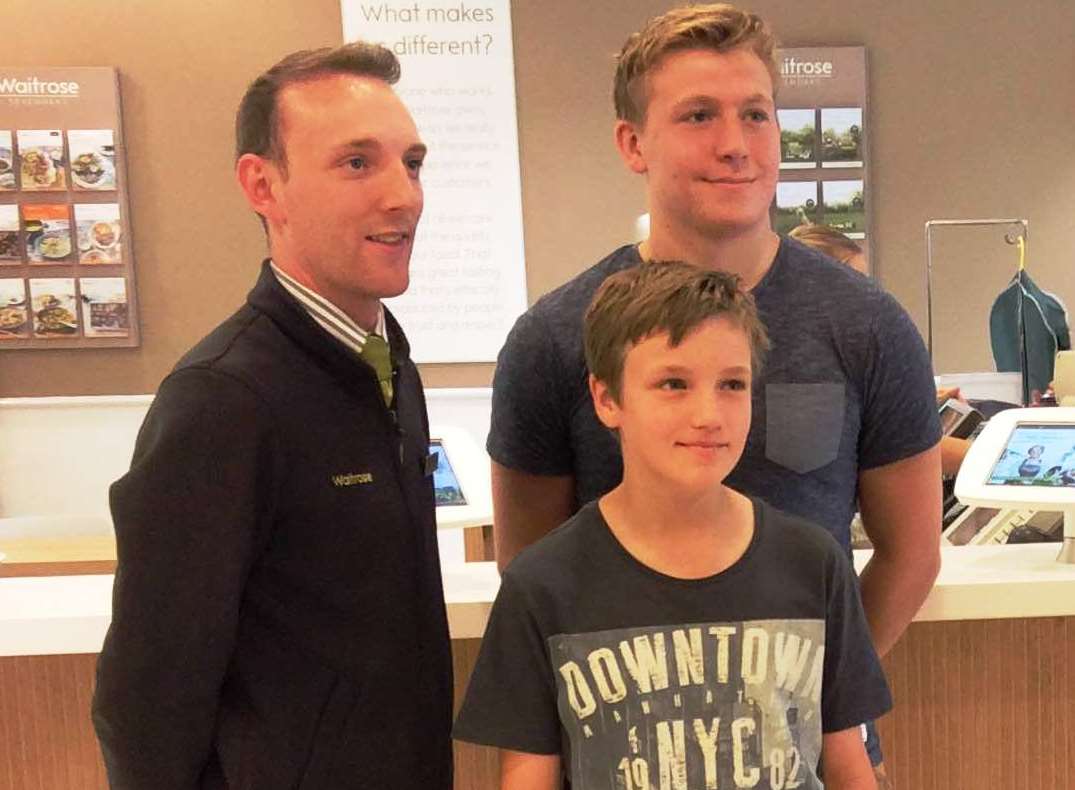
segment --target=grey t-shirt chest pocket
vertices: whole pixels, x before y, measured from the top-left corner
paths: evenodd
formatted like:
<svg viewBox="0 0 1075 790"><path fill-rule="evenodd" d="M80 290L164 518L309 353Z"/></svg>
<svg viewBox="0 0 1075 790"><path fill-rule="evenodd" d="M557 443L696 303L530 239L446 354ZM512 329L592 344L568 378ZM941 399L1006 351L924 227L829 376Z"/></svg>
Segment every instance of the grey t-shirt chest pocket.
<svg viewBox="0 0 1075 790"><path fill-rule="evenodd" d="M833 462L837 457L844 428L845 398L845 385L841 383L770 383L765 386L766 408L765 454L767 459L799 474L811 472Z"/></svg>

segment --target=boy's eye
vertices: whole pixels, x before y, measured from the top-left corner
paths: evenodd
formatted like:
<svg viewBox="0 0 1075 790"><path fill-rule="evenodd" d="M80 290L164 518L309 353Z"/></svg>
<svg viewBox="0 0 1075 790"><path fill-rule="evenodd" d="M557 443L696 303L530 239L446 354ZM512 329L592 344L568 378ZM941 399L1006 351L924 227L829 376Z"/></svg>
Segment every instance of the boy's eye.
<svg viewBox="0 0 1075 790"><path fill-rule="evenodd" d="M686 120L693 123L702 123L712 119L712 114L709 110L703 109L697 109L690 112L686 115Z"/></svg>
<svg viewBox="0 0 1075 790"><path fill-rule="evenodd" d="M758 109L747 110L746 116L748 120L756 122L764 122L768 121L770 116L766 111Z"/></svg>
<svg viewBox="0 0 1075 790"><path fill-rule="evenodd" d="M687 384L685 380L680 378L669 378L661 381L659 385L661 389L668 390L682 390L687 388Z"/></svg>
<svg viewBox="0 0 1075 790"><path fill-rule="evenodd" d="M363 157L355 156L346 160L346 165L349 169L357 171L365 168L367 163Z"/></svg>
<svg viewBox="0 0 1075 790"><path fill-rule="evenodd" d="M730 391L741 391L749 389L749 383L744 379L728 379L721 382L721 388Z"/></svg>

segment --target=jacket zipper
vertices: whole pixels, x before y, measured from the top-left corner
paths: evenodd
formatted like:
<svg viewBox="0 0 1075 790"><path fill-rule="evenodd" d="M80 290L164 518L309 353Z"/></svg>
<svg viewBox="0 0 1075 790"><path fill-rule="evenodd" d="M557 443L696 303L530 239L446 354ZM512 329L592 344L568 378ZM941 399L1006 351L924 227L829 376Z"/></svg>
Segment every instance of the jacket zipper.
<svg viewBox="0 0 1075 790"><path fill-rule="evenodd" d="M388 408L396 432L397 438L399 460L401 471L404 464L404 444L405 432L399 423L395 409ZM393 393L393 400L395 400L399 385L399 368L394 366L392 371Z"/></svg>

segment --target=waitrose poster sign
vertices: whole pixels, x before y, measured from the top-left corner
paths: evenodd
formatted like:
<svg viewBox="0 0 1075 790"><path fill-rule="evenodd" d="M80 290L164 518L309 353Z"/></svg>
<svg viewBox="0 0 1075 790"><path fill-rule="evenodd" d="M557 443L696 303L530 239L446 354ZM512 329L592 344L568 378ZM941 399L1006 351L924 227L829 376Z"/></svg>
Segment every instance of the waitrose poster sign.
<svg viewBox="0 0 1075 790"><path fill-rule="evenodd" d="M109 67L0 67L0 353L8 349L91 348L139 345L139 327L129 206L117 70Z"/></svg>
<svg viewBox="0 0 1075 790"><path fill-rule="evenodd" d="M864 47L815 47L782 49L776 53L782 79L776 97L781 130L781 159L780 180L773 208L773 226L779 232L785 233L803 222L827 224L856 240L869 253L869 208L867 171L869 158L866 68L866 53Z"/></svg>

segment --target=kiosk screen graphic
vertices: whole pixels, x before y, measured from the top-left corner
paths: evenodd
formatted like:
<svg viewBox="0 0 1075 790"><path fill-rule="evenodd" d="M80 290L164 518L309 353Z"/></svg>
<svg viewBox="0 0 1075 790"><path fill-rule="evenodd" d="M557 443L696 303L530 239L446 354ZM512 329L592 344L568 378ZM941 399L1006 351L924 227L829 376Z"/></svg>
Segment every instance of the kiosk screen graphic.
<svg viewBox="0 0 1075 790"><path fill-rule="evenodd" d="M1013 429L1003 450L991 471L987 481L989 485L1055 487L1075 487L1075 424L1038 424L1020 423Z"/></svg>

